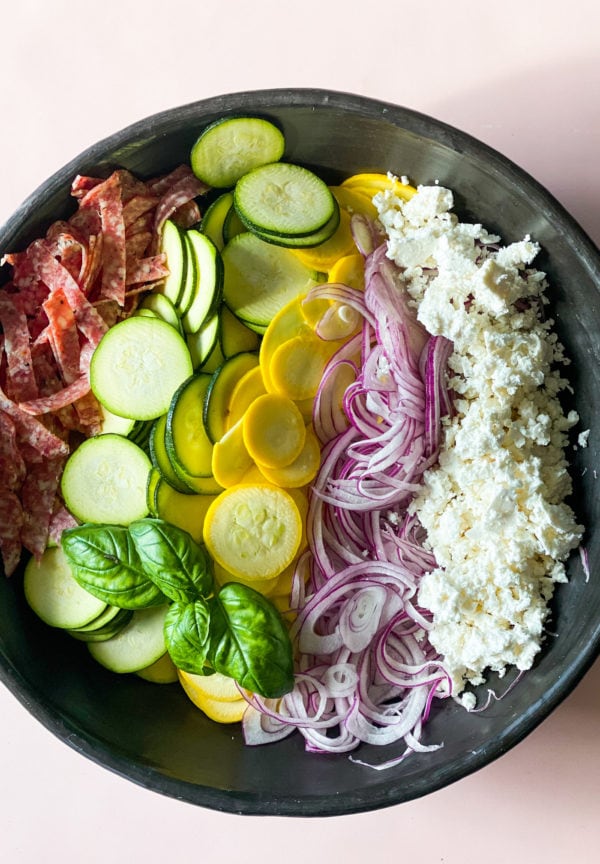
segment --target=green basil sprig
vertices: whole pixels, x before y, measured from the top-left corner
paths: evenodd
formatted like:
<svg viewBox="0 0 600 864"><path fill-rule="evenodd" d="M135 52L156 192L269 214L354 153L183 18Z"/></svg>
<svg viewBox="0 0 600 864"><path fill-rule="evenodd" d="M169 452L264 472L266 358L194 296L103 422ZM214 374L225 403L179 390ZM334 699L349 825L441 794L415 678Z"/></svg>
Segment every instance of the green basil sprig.
<svg viewBox="0 0 600 864"><path fill-rule="evenodd" d="M137 609L172 601L165 620L165 643L175 665L182 670L201 675L218 672L233 678L244 688L268 698L276 698L290 691L294 684L292 646L287 629L277 609L262 594L243 584L228 583L214 595L212 563L205 550L186 531L160 519L144 518L128 526L85 524L62 532L62 546L77 581L91 593L112 605L127 609Z"/></svg>
<svg viewBox="0 0 600 864"><path fill-rule="evenodd" d="M294 684L292 647L288 632L277 609L261 594L248 586L236 583L228 583L222 587L217 596L210 601L210 648L208 657L215 670L233 678L244 688L268 698L276 698L290 691Z"/></svg>
<svg viewBox="0 0 600 864"><path fill-rule="evenodd" d="M168 598L176 602L188 602L200 597L208 597L212 590L213 580L211 561L205 550L185 531L163 520L156 518L144 518L130 524L129 530L145 572Z"/></svg>
<svg viewBox="0 0 600 864"><path fill-rule="evenodd" d="M126 609L138 609L165 603L166 599L159 587L150 577L142 565L132 538L126 527L115 525L84 524L64 531L61 540L62 548L69 562L75 579L90 593L111 605Z"/></svg>

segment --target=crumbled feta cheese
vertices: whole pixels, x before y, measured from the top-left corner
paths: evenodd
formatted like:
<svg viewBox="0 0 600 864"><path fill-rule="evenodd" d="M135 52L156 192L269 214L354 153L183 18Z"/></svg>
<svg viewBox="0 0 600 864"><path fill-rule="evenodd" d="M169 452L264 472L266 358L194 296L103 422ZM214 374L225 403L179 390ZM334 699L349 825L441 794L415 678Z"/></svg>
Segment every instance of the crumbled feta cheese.
<svg viewBox="0 0 600 864"><path fill-rule="evenodd" d="M428 639L443 657L456 695L469 683L482 684L487 669L503 674L510 664L521 670L530 668L539 650L555 583L567 581L563 562L580 541L582 530L564 499L572 489L564 452L569 428L579 421L576 411L564 416L557 394L569 386L553 366L567 361L550 322L540 317L546 283L544 274L529 269L540 247L528 237L504 247L480 225L461 224L452 212L453 193L440 186L421 187L407 203L386 192L375 197L379 218L388 235L388 254L402 269L407 292L417 306L417 317L430 333L452 339L455 349L449 360L449 386L455 394L455 415L443 420L443 441L438 464L425 473L422 490L411 505L425 528L437 567L423 577L418 599L434 616ZM461 698L467 710L475 706L468 693ZM587 433L580 433L580 446L587 444Z"/></svg>
<svg viewBox="0 0 600 864"><path fill-rule="evenodd" d="M585 448L588 446L589 437L590 433L590 428L581 432L578 437L578 446Z"/></svg>

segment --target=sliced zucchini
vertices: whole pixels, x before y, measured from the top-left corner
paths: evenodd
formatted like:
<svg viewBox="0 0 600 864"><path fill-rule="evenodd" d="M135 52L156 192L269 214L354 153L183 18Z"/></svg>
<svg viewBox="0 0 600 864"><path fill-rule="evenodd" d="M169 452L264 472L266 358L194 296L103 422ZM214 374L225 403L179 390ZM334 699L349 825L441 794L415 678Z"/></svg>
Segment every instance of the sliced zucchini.
<svg viewBox="0 0 600 864"><path fill-rule="evenodd" d="M154 497L155 515L160 518L186 531L198 542L202 542L203 523L208 508L214 499L215 494L183 494L175 489L162 478L157 484Z"/></svg>
<svg viewBox="0 0 600 864"><path fill-rule="evenodd" d="M164 294L176 306L181 296L186 278L187 260L183 235L175 223L170 220L166 220L161 229L160 242L160 251L166 254L169 273L157 290Z"/></svg>
<svg viewBox="0 0 600 864"><path fill-rule="evenodd" d="M97 598L81 587L74 577L68 561L61 547L53 547L45 550L39 562L32 557L26 566L24 574L24 591L26 600L34 612L47 624L53 627L67 629L85 626L102 614L107 608L105 602Z"/></svg>
<svg viewBox="0 0 600 864"><path fill-rule="evenodd" d="M246 226L239 217L234 206L232 206L226 216L223 227L223 239L225 244L235 236L248 230Z"/></svg>
<svg viewBox="0 0 600 864"><path fill-rule="evenodd" d="M191 306L197 290L198 282L197 262L196 257L193 252L188 231L182 233L187 261L187 266L185 279L180 297L176 307L176 311L179 318L179 327L183 330L182 318L187 313Z"/></svg>
<svg viewBox="0 0 600 864"><path fill-rule="evenodd" d="M299 165L287 163L274 163L261 166L246 174L237 182L234 192L234 205L239 216L248 229L280 237L313 235L325 226L334 216L336 203L331 191L325 182L311 171Z"/></svg>
<svg viewBox="0 0 600 864"><path fill-rule="evenodd" d="M148 511L146 493L148 474L151 467L150 459L144 451L130 440L116 434L107 434L85 440L71 455L66 462L61 481L61 492L68 510L82 522L127 525L134 520L145 517Z"/></svg>
<svg viewBox="0 0 600 864"><path fill-rule="evenodd" d="M190 247L190 253L195 269L195 280L191 303L182 318L183 329L187 333L196 333L212 315L220 302L223 284L223 266L220 253L216 247L208 237L195 229L190 229L186 234Z"/></svg>
<svg viewBox="0 0 600 864"><path fill-rule="evenodd" d="M334 235L340 224L340 210L339 205L335 201L334 212L331 217L325 225L317 231L307 235L296 236L294 235L276 235L255 230L254 233L266 242L285 247L295 249L313 248L322 245Z"/></svg>
<svg viewBox="0 0 600 864"><path fill-rule="evenodd" d="M106 605L104 610L95 618L87 624L83 626L70 629L75 629L78 633L91 632L95 630L102 630L106 627L119 619L123 618L123 614L127 615L130 610L126 610L116 606L110 605Z"/></svg>
<svg viewBox="0 0 600 864"><path fill-rule="evenodd" d="M220 322L221 323L219 314L215 314L209 318L196 333L186 334L186 341L192 360L194 370L198 369L207 361L219 339Z"/></svg>
<svg viewBox="0 0 600 864"><path fill-rule="evenodd" d="M221 366L225 359L223 354L220 340L217 338L212 350L204 362L201 367L201 371L212 374Z"/></svg>
<svg viewBox="0 0 600 864"><path fill-rule="evenodd" d="M250 370L258 366L259 362L258 354L254 352L243 352L225 360L221 367L215 371L209 382L204 400L203 421L204 428L208 437L213 444L221 439L228 429L227 415L232 393L239 380Z"/></svg>
<svg viewBox="0 0 600 864"><path fill-rule="evenodd" d="M212 457L212 445L205 428L203 418L204 400L212 379L210 375L203 373L196 373L180 386L174 395L167 415L165 437L165 445L168 456L176 471L180 468L186 474L197 477L210 477L212 473L211 465Z"/></svg>
<svg viewBox="0 0 600 864"><path fill-rule="evenodd" d="M152 464L160 473L165 480L172 486L180 492L185 493L190 492L189 488L178 476L169 458L166 447L165 439L167 415L163 415L155 421L149 439L149 453ZM156 514L149 502L150 509Z"/></svg>
<svg viewBox="0 0 600 864"><path fill-rule="evenodd" d="M132 610L123 609L119 609L118 614L113 620L101 627L72 629L68 630L69 635L80 641L88 642L100 642L105 641L114 637L130 622L133 614Z"/></svg>
<svg viewBox="0 0 600 864"><path fill-rule="evenodd" d="M220 252L225 244L223 231L226 218L233 204L233 192L225 192L212 202L206 211L202 219L201 226L201 230L214 244Z"/></svg>
<svg viewBox="0 0 600 864"><path fill-rule="evenodd" d="M190 158L192 170L204 182L213 187L224 188L233 186L242 175L263 164L278 161L283 155L285 147L285 140L281 131L272 123L262 118L250 117L223 118L208 126L201 134L192 148Z"/></svg>
<svg viewBox="0 0 600 864"><path fill-rule="evenodd" d="M305 293L316 284L319 274L302 263L290 250L265 242L251 232L245 232L232 239L223 249L224 279L223 297L227 307L250 328L262 333L276 313L294 298Z"/></svg>
<svg viewBox="0 0 600 864"><path fill-rule="evenodd" d="M100 404L102 420L102 424L100 434L107 434L112 433L127 436L131 433L134 428L136 422L134 419L121 417L112 413L104 406Z"/></svg>
<svg viewBox="0 0 600 864"><path fill-rule="evenodd" d="M230 312L227 307L223 306L220 313L220 326L219 335L222 351L225 358L231 357L242 352L255 351L259 349L260 340L257 334L246 326L243 322Z"/></svg>
<svg viewBox="0 0 600 864"><path fill-rule="evenodd" d="M167 412L173 394L177 388L193 371L190 353L182 336L176 329L159 318L131 317L118 323L106 332L92 356L90 367L90 384L95 396L109 411L120 416L142 420L153 419Z"/></svg>
<svg viewBox="0 0 600 864"><path fill-rule="evenodd" d="M152 683L161 684L168 684L178 682L178 672L169 654L165 654L149 666L137 671L137 675L141 678Z"/></svg>
<svg viewBox="0 0 600 864"><path fill-rule="evenodd" d="M121 673L136 672L152 664L165 654L164 625L168 604L135 611L129 623L114 637L105 641L89 643L88 648L93 658L102 665L114 672Z"/></svg>
<svg viewBox="0 0 600 864"><path fill-rule="evenodd" d="M165 294L153 292L149 294L143 299L138 308L139 312L149 311L179 330L180 328L180 321L175 307L171 301Z"/></svg>

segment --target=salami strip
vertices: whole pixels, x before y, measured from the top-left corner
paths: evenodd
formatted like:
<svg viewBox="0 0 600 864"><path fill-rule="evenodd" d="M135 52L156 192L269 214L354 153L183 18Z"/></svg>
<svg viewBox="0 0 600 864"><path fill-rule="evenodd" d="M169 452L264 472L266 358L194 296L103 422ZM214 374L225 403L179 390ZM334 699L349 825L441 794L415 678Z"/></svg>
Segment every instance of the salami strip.
<svg viewBox="0 0 600 864"><path fill-rule="evenodd" d="M58 545L60 544L63 531L73 527L77 526L78 522L60 501L56 500L55 503L49 526L49 538Z"/></svg>
<svg viewBox="0 0 600 864"><path fill-rule="evenodd" d="M10 397L17 401L24 401L38 397L38 391L33 370L30 343L30 336L25 314L17 308L11 295L0 291L0 320L4 333L4 346L7 358L7 388Z"/></svg>
<svg viewBox="0 0 600 864"><path fill-rule="evenodd" d="M91 189L103 182L101 178L97 178L83 175L76 175L71 186L71 194L73 197L80 198L84 197Z"/></svg>
<svg viewBox="0 0 600 864"><path fill-rule="evenodd" d="M69 272L53 257L44 241L37 240L30 245L29 250L34 267L39 277L48 287L52 291L62 289L75 315L78 327L90 342L97 345L108 328L98 313L89 302Z"/></svg>
<svg viewBox="0 0 600 864"><path fill-rule="evenodd" d="M160 202L156 208L154 228L157 233L166 220L181 207L188 204L191 200L207 191L208 187L203 183L189 170L186 174L179 179L161 198Z"/></svg>
<svg viewBox="0 0 600 864"><path fill-rule="evenodd" d="M136 259L144 257L147 250L151 243L153 235L151 231L147 231L143 232L139 232L126 238L126 251L128 264Z"/></svg>
<svg viewBox="0 0 600 864"><path fill-rule="evenodd" d="M197 224L201 218L201 212L196 200L191 200L177 209L171 217L173 222L183 229L187 229Z"/></svg>
<svg viewBox="0 0 600 864"><path fill-rule="evenodd" d="M148 182L147 186L154 195L161 196L165 193L176 183L184 177L189 177L192 173L189 165L181 164L168 174L163 175Z"/></svg>
<svg viewBox="0 0 600 864"><path fill-rule="evenodd" d="M67 230L59 233L49 230L46 238L49 249L54 256L59 258L60 262L68 271L76 282L80 282L82 273L86 269L87 263L87 246Z"/></svg>
<svg viewBox="0 0 600 864"><path fill-rule="evenodd" d="M17 443L15 425L9 416L0 410L0 487L6 488L12 491L18 491L23 481L25 474L25 464Z"/></svg>
<svg viewBox="0 0 600 864"><path fill-rule="evenodd" d="M21 532L21 544L39 559L45 550L49 534L49 529L60 478L65 460L62 456L27 465L28 471L21 492L21 499L24 516Z"/></svg>
<svg viewBox="0 0 600 864"><path fill-rule="evenodd" d="M102 246L102 276L101 297L116 300L120 307L124 305L125 295L126 260L125 229L121 196L121 188L118 174L116 171L98 190L103 241Z"/></svg>
<svg viewBox="0 0 600 864"><path fill-rule="evenodd" d="M102 234L90 236L88 242L88 251L85 268L82 272L79 280L81 289L85 295L90 294L93 288L101 268L102 260Z"/></svg>
<svg viewBox="0 0 600 864"><path fill-rule="evenodd" d="M18 406L6 396L0 387L0 409L6 413L13 421L19 442L25 441L43 456L49 459L69 452L69 448L66 442L62 440L35 417L20 410Z"/></svg>
<svg viewBox="0 0 600 864"><path fill-rule="evenodd" d="M127 202L123 208L123 218L126 230L130 228L139 218L149 212L158 204L159 198L154 196L144 195L136 195Z"/></svg>
<svg viewBox="0 0 600 864"><path fill-rule="evenodd" d="M64 388L51 395L24 402L20 402L17 407L23 412L29 415L41 415L54 412L72 404L87 394L90 390L89 378L87 374L78 376L74 381Z"/></svg>
<svg viewBox="0 0 600 864"><path fill-rule="evenodd" d="M128 269L126 281L127 285L157 281L164 278L168 275L169 271L166 265L166 256L162 253L158 255L139 259Z"/></svg>
<svg viewBox="0 0 600 864"><path fill-rule="evenodd" d="M73 382L79 374L80 354L79 337L74 313L67 302L63 289L58 289L49 295L43 306L48 318L48 328L51 334L50 343L64 383L69 384Z"/></svg>
<svg viewBox="0 0 600 864"><path fill-rule="evenodd" d="M24 516L21 502L14 492L4 487L0 487L0 547L4 568L5 575L9 577L13 574L19 562L21 554L21 537L24 520Z"/></svg>

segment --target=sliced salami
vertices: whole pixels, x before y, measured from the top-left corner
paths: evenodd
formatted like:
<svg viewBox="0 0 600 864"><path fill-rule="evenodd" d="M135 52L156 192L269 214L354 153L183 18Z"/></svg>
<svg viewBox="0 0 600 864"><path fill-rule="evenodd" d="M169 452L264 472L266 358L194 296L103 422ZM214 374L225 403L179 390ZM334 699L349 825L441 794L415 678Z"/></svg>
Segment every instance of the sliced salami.
<svg viewBox="0 0 600 864"><path fill-rule="evenodd" d="M90 390L89 378L87 374L79 376L67 386L53 394L49 396L39 398L25 402L18 403L18 408L27 414L37 416L58 411L63 408L74 403L79 399L86 395Z"/></svg>
<svg viewBox="0 0 600 864"><path fill-rule="evenodd" d="M21 541L23 546L39 559L44 551L48 541L49 529L60 478L65 462L64 457L57 457L37 463L27 464L27 475L23 484L21 495L24 516L21 534Z"/></svg>
<svg viewBox="0 0 600 864"><path fill-rule="evenodd" d="M24 520L24 515L21 502L15 493L8 488L0 486L0 548L5 574L8 578L14 573L21 557L21 537Z"/></svg>
<svg viewBox="0 0 600 864"><path fill-rule="evenodd" d="M136 195L127 202L123 208L123 218L126 230L130 228L138 219L155 208L159 201L158 197L147 195Z"/></svg>
<svg viewBox="0 0 600 864"><path fill-rule="evenodd" d="M7 358L7 383L8 395L16 401L23 401L36 398L38 394L32 363L30 344L30 336L26 316L15 304L12 296L3 290L0 294L0 320L4 333L4 346Z"/></svg>
<svg viewBox="0 0 600 864"><path fill-rule="evenodd" d="M49 538L58 545L60 544L63 531L76 526L78 522L66 508L60 500L56 499L53 512L50 520L49 529Z"/></svg>
<svg viewBox="0 0 600 864"><path fill-rule="evenodd" d="M189 165L181 164L172 171L166 174L149 181L147 185L153 194L160 196L164 195L173 185L183 178L188 177L192 173Z"/></svg>
<svg viewBox="0 0 600 864"><path fill-rule="evenodd" d="M75 315L78 327L90 342L97 345L108 328L99 314L89 302L69 272L54 257L49 250L45 241L37 240L30 245L29 252L35 270L40 278L48 287L50 291L62 289Z"/></svg>
<svg viewBox="0 0 600 864"><path fill-rule="evenodd" d="M154 282L163 279L168 275L169 271L166 265L166 256L162 253L157 255L139 259L132 264L128 269L126 281L128 285L140 283Z"/></svg>
<svg viewBox="0 0 600 864"><path fill-rule="evenodd" d="M13 491L18 491L24 479L26 469L24 461L18 446L15 426L11 418L4 412L0 410L0 486Z"/></svg>
<svg viewBox="0 0 600 864"><path fill-rule="evenodd" d="M162 196L155 213L154 229L158 233L166 220L180 208L187 204L193 199L207 191L208 187L203 183L189 170L185 173Z"/></svg>
<svg viewBox="0 0 600 864"><path fill-rule="evenodd" d="M41 422L35 417L21 410L0 388L0 409L9 415L14 424L17 435L17 440L26 442L44 457L50 459L69 452L68 444L52 432Z"/></svg>
<svg viewBox="0 0 600 864"><path fill-rule="evenodd" d="M116 171L98 190L98 199L99 203L103 238L102 249L102 276L101 297L116 300L120 306L124 306L125 296L126 261L125 228L119 176Z"/></svg>
<svg viewBox="0 0 600 864"><path fill-rule="evenodd" d="M196 200L191 200L179 207L172 215L172 221L183 229L187 229L197 224L201 218L201 212Z"/></svg>
<svg viewBox="0 0 600 864"><path fill-rule="evenodd" d="M76 379L79 373L80 361L80 346L76 320L73 311L68 303L63 289L60 288L50 294L43 306L48 318L48 327L50 334L50 343L63 380L65 384L70 384Z"/></svg>

